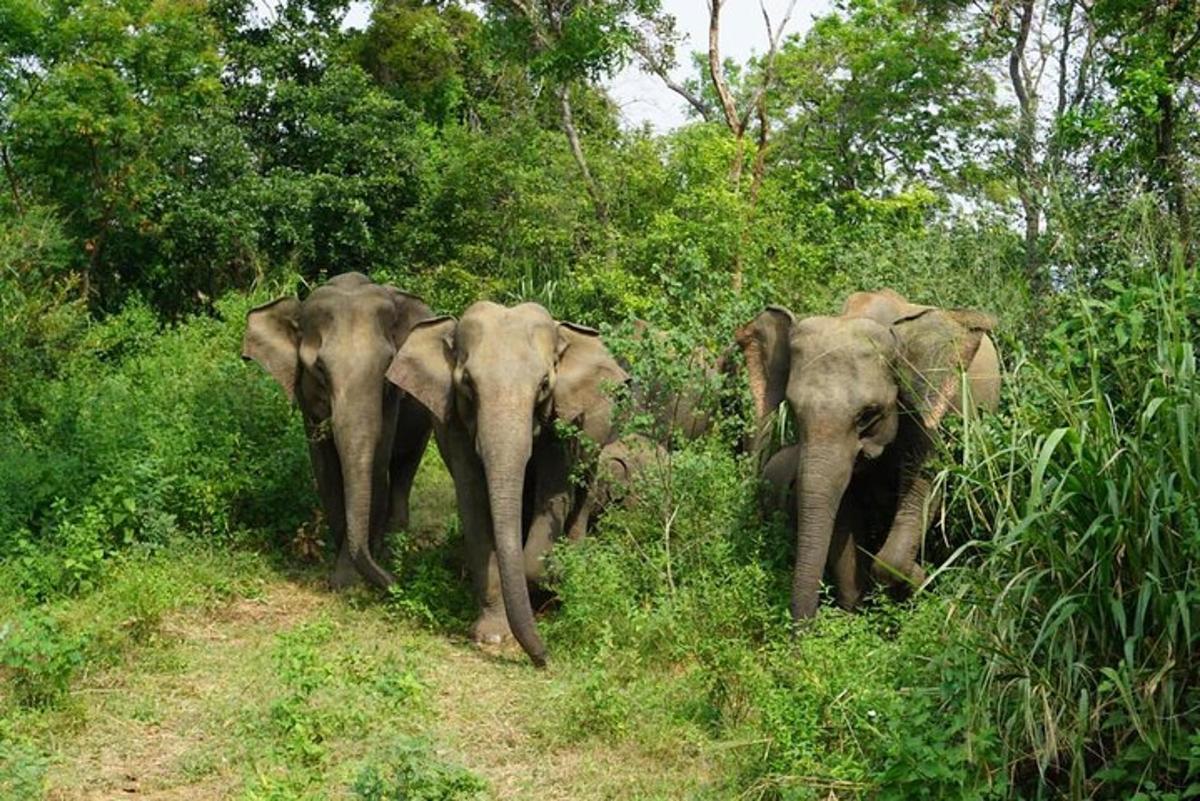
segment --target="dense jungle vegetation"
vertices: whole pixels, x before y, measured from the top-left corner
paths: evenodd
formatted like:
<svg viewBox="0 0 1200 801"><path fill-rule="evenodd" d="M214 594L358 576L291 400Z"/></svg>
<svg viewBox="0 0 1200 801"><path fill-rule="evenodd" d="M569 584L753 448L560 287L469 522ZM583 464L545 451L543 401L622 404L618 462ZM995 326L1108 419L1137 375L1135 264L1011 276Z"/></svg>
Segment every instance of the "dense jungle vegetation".
<svg viewBox="0 0 1200 801"><path fill-rule="evenodd" d="M346 0L0 0L0 798L460 799L479 798L1007 799L1182 799L1200 797L1200 426L1196 213L1200 7L1192 0L844 0L800 35L785 32L745 64L687 50L658 0L376 0L364 31L345 27ZM802 313L834 313L849 291L889 286L918 302L994 312L1007 377L1001 413L957 424L936 469L946 493L928 542L940 565L928 587L901 604L880 597L852 616L825 603L815 623L793 638L787 611L791 537L756 510L754 465L729 448L748 423L734 414L710 438L680 447L635 508L613 511L581 547L556 552L553 583L560 601L541 618L554 663L538 673L519 654L478 652L463 639L471 615L448 477L432 449L418 476L413 530L398 538L395 593L325 591L326 550L300 419L270 378L238 358L247 309L353 269L419 294L438 312L458 313L475 298L540 301L558 318L593 325L644 374L694 382L682 360L635 346L629 322L639 317L668 332L677 351L726 348L734 328L774 301ZM663 77L679 62L695 68L676 90L692 121L665 134L623 126L604 81L630 62ZM726 0L720 13L759 14L749 0Z"/></svg>

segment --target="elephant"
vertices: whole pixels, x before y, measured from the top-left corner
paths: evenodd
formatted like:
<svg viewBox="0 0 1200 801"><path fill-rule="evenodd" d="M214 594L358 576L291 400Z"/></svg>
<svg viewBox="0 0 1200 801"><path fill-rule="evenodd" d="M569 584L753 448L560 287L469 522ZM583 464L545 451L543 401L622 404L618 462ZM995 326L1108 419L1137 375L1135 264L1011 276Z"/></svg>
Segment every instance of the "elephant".
<svg viewBox="0 0 1200 801"><path fill-rule="evenodd" d="M593 486L589 496L592 503L587 512L592 518L615 506L631 506L639 499L638 486L646 477L647 473L656 466L665 464L668 457L666 448L649 437L639 434L624 434L601 450Z"/></svg>
<svg viewBox="0 0 1200 801"><path fill-rule="evenodd" d="M796 622L816 614L820 579L828 567L840 607L855 609L869 579L893 587L920 585L925 577L916 555L928 527L931 482L921 469L938 440L939 428L947 412L961 413L965 404L961 389L965 379L974 408L989 410L998 406L1000 382L999 359L989 334L996 320L983 312L913 305L891 290L854 293L847 301L839 317L819 316L797 319L786 307L770 306L737 331L734 338L746 357L747 374L760 426L786 398L796 422L798 443L773 454L762 471L776 501L787 499L796 545L790 612ZM873 555L860 561L860 550Z"/></svg>
<svg viewBox="0 0 1200 801"><path fill-rule="evenodd" d="M431 434L432 424L426 408L385 380L385 371L417 322L433 315L429 307L416 296L374 282L361 273L343 273L315 289L303 300L286 296L248 312L242 357L261 365L301 409L320 501L338 554L330 582L338 590L362 578L382 590L395 583L395 577L380 562L384 552L384 533L408 526L410 489Z"/></svg>
<svg viewBox="0 0 1200 801"><path fill-rule="evenodd" d="M470 306L460 318L436 317L418 323L386 371L388 379L423 405L433 416L435 438L453 479L469 571L481 610L470 632L476 642L498 642L513 635L536 666L544 666L547 654L534 622L528 584L543 578L543 556L566 531L572 539L582 535L589 482L599 450L613 440L613 390L629 379L593 329L555 320L545 308L532 302L509 307L482 300ZM560 424L575 426L573 435Z"/></svg>

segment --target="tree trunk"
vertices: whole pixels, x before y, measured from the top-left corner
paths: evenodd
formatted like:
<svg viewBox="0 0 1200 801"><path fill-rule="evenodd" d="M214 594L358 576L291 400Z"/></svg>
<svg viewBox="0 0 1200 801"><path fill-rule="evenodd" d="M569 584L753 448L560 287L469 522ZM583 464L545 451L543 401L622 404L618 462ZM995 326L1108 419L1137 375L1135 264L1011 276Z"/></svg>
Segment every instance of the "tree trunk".
<svg viewBox="0 0 1200 801"><path fill-rule="evenodd" d="M1015 149L1018 193L1020 197L1024 219L1025 272L1034 296L1039 298L1046 282L1039 262L1038 245L1040 229L1042 182L1034 152L1037 120L1037 97L1031 94L1026 79L1023 62L1033 17L1035 0L1021 0L1017 39L1009 55L1009 73L1013 89L1018 101L1019 120Z"/></svg>
<svg viewBox="0 0 1200 801"><path fill-rule="evenodd" d="M606 205L599 188L591 172L574 123L568 86L558 86L555 91L559 99L562 125L568 140L572 154L581 174L593 206L598 222L603 226L608 222Z"/></svg>

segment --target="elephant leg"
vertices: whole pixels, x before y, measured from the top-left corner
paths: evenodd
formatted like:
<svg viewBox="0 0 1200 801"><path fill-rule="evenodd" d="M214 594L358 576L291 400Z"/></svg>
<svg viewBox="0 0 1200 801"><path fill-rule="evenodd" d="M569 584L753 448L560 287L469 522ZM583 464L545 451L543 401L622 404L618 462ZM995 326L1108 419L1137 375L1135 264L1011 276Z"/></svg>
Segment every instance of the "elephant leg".
<svg viewBox="0 0 1200 801"><path fill-rule="evenodd" d="M410 517L409 497L416 474L427 447L431 432L431 425L426 411L412 397L403 397L400 402L395 436L389 468L390 492L389 515L387 531L395 532L408 529Z"/></svg>
<svg viewBox="0 0 1200 801"><path fill-rule="evenodd" d="M544 577L545 569L544 561L554 543L563 535L576 495L575 489L570 479L570 463L566 448L559 441L536 443L533 456L535 485L532 516L524 549L525 574L528 580L537 583Z"/></svg>
<svg viewBox="0 0 1200 801"><path fill-rule="evenodd" d="M440 451L453 477L461 531L463 536L466 565L481 612L469 631L475 642L498 643L512 636L502 596L499 571L494 542L489 501L485 476L482 466L463 433L438 427L436 433Z"/></svg>
<svg viewBox="0 0 1200 801"><path fill-rule="evenodd" d="M591 491L583 493L583 498L576 504L567 524L566 536L567 542L576 543L582 540L586 535L590 521L592 517L596 503Z"/></svg>
<svg viewBox="0 0 1200 801"><path fill-rule="evenodd" d="M854 610L860 602L863 592L862 578L858 556L858 543L862 533L862 516L848 504L843 503L835 522L828 558L828 568L835 587L837 603L842 608L848 611Z"/></svg>
<svg viewBox="0 0 1200 801"><path fill-rule="evenodd" d="M317 438L316 434L309 432L309 449L321 505L332 536L336 555L335 565L330 578L330 586L336 590L346 588L362 580L352 561L347 540L343 485L340 463L335 446L330 438Z"/></svg>
<svg viewBox="0 0 1200 801"><path fill-rule="evenodd" d="M914 471L902 477L896 513L884 544L873 560L872 573L875 580L890 586L906 584L917 586L924 581L925 572L917 562L917 554L923 542L929 523L929 511L939 502L939 493L932 492L932 481Z"/></svg>

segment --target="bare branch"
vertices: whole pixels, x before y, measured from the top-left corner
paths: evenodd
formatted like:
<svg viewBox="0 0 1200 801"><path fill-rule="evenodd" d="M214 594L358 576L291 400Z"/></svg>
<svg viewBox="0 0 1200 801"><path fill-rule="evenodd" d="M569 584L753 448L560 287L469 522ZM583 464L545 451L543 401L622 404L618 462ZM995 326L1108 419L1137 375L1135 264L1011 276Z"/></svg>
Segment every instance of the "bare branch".
<svg viewBox="0 0 1200 801"><path fill-rule="evenodd" d="M1034 7L1034 0L1023 0L1017 38L1009 57L1009 71L1013 88L1023 113L1028 113L1030 99L1026 89L1024 75L1028 73L1023 64L1023 58L1028 39Z"/></svg>
<svg viewBox="0 0 1200 801"><path fill-rule="evenodd" d="M690 91L671 77L667 66L663 59L654 53L647 41L641 39L634 45L634 49L642 59L643 68L659 77L667 87L679 95L706 121L712 121L713 110L700 96Z"/></svg>
<svg viewBox="0 0 1200 801"><path fill-rule="evenodd" d="M599 222L603 225L607 223L607 208L599 188L589 168L574 121L570 100L569 87L560 84L555 90L560 104L561 121L571 150L593 204L593 208Z"/></svg>
<svg viewBox="0 0 1200 801"><path fill-rule="evenodd" d="M769 15L764 2L760 0L760 8L767 31L769 45L764 64L762 81L751 100L742 117L741 124L743 131L748 123L750 114L762 104L766 94L774 79L774 66L780 40L787 26L796 4L796 0L791 0L778 29L773 31Z"/></svg>
<svg viewBox="0 0 1200 801"><path fill-rule="evenodd" d="M727 124L732 132L740 138L745 128L740 122L734 101L724 76L719 49L720 15L723 0L709 0L710 15L708 59L711 79L718 96Z"/></svg>

